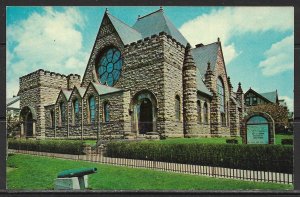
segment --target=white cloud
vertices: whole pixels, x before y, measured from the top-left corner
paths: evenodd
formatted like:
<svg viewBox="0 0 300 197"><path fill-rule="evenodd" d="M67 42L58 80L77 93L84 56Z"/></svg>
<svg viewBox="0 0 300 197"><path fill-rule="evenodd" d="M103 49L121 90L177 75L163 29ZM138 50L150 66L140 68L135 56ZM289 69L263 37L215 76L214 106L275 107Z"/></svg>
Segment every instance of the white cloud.
<svg viewBox="0 0 300 197"><path fill-rule="evenodd" d="M230 40L232 37L246 33L252 32L254 33L268 31L266 30L283 31L294 29L294 11L293 7L238 7L230 8L228 7L223 9L215 10L208 14L204 14L193 19L183 24L179 29L189 42L193 45L200 43L206 44L216 42L219 36L223 44L223 49L225 61L228 63L241 53L237 52L233 44Z"/></svg>
<svg viewBox="0 0 300 197"><path fill-rule="evenodd" d="M7 61L8 83L7 85L10 92L17 92L15 83L14 82L18 77L41 68L45 70L48 70L65 74L74 73L82 74L87 63L88 58L85 51L83 50L82 41L83 43L82 33L78 30L84 27L84 19L76 8L67 8L60 12L55 10L51 7L45 7L43 13L33 13L27 18L7 27L7 39L9 44L10 52L8 49ZM13 80L9 78L13 76Z"/></svg>
<svg viewBox="0 0 300 197"><path fill-rule="evenodd" d="M262 69L262 73L266 76L271 76L288 70L292 70L294 67L294 61L293 56L294 58L294 52L293 48L294 44L294 35L290 35L278 42L273 44L270 49L269 49L264 53L265 57L265 60L264 60L259 63L259 67Z"/></svg>
<svg viewBox="0 0 300 197"><path fill-rule="evenodd" d="M279 99L284 99L284 100L286 103L289 110L290 111L292 111L293 113L294 109L294 99L287 96L279 96Z"/></svg>

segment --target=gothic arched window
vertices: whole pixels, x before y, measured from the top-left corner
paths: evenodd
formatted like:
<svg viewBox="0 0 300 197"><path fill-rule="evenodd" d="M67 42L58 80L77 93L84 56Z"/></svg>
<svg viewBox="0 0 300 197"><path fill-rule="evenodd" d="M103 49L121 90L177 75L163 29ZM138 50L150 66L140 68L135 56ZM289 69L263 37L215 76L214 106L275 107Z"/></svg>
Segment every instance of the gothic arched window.
<svg viewBox="0 0 300 197"><path fill-rule="evenodd" d="M207 124L208 124L208 106L206 102L205 102L203 106L204 119L204 123Z"/></svg>
<svg viewBox="0 0 300 197"><path fill-rule="evenodd" d="M177 95L176 94L175 101L175 117L176 121L180 121L180 97Z"/></svg>
<svg viewBox="0 0 300 197"><path fill-rule="evenodd" d="M104 122L109 122L110 120L110 114L109 103L107 102L105 102L103 106L104 112Z"/></svg>
<svg viewBox="0 0 300 197"><path fill-rule="evenodd" d="M73 119L73 124L75 124L73 125L78 124L79 118L79 102L77 98L75 100L74 98L73 105L73 117L72 115Z"/></svg>
<svg viewBox="0 0 300 197"><path fill-rule="evenodd" d="M200 124L202 118L201 117L201 105L200 100L197 100L197 120Z"/></svg>
<svg viewBox="0 0 300 197"><path fill-rule="evenodd" d="M222 125L226 125L225 114L225 93L224 84L221 78L218 78L217 85L217 92L218 96L220 99L220 109L221 123Z"/></svg>
<svg viewBox="0 0 300 197"><path fill-rule="evenodd" d="M60 124L61 126L65 126L66 118L66 109L65 102L61 101L63 102L60 102L59 109L60 113L60 117L59 121L60 119Z"/></svg>
<svg viewBox="0 0 300 197"><path fill-rule="evenodd" d="M51 125L50 123L51 128L54 128L55 126L55 120L54 111L52 110L50 111L51 121Z"/></svg>
<svg viewBox="0 0 300 197"><path fill-rule="evenodd" d="M90 96L88 100L89 108L89 121L90 123L94 123L95 121L96 109L95 102L95 98L94 96Z"/></svg>

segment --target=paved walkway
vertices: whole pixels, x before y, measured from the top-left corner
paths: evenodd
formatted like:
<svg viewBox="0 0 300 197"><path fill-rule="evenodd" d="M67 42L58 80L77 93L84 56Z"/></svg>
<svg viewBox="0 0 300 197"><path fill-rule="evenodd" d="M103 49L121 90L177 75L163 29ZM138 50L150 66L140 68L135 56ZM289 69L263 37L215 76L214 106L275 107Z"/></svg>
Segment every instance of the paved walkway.
<svg viewBox="0 0 300 197"><path fill-rule="evenodd" d="M79 155L74 155L55 153L38 152L34 151L20 150L15 150L9 149L8 153L16 153L36 155L57 158L61 158L75 160L79 160L109 164L115 165L132 167L137 168L144 168L164 171L189 174L196 175L203 175L212 177L227 178L243 180L247 180L263 182L272 182L277 183L292 184L293 179L293 175L284 173L269 172L248 170L234 169L219 167L205 166L185 164L162 162L158 161L138 160L134 159L116 158L105 157L99 154Z"/></svg>

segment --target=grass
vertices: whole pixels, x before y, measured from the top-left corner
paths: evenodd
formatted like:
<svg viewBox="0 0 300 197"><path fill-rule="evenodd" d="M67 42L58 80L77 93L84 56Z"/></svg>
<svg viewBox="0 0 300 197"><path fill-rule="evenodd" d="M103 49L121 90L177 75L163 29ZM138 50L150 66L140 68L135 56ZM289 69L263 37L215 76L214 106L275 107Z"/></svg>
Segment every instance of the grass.
<svg viewBox="0 0 300 197"><path fill-rule="evenodd" d="M81 161L75 161L42 157L27 155L22 155L16 154L8 156L8 163L7 161L8 170L7 183L8 189L50 189L50 190L54 188L54 180L59 172L63 170L76 168L89 167L96 167L99 171L95 174L89 175L89 187L95 190L254 190L258 189L267 190L284 190L293 189L292 185L288 185L271 183L263 183L246 181L242 181L230 179L221 179L201 176L180 174L176 173L163 172L145 169L138 169L101 164Z"/></svg>
<svg viewBox="0 0 300 197"><path fill-rule="evenodd" d="M281 140L284 139L293 139L293 135L280 134L276 134L278 135L275 135L275 144L280 145L281 145Z"/></svg>

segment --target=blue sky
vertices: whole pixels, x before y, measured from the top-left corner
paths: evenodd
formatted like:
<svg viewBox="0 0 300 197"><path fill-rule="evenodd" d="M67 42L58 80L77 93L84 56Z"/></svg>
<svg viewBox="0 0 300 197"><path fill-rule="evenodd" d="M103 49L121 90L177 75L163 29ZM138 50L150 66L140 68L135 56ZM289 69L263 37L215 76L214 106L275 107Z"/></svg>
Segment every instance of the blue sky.
<svg viewBox="0 0 300 197"><path fill-rule="evenodd" d="M217 41L218 36L221 39L227 72L231 79L235 91L240 81L245 92L251 87L258 92L266 92L278 89L279 96L287 102L289 108L293 111L294 87L294 9L290 7L163 7L165 13L173 23L187 39L193 45L200 43L207 44ZM83 75L106 7L7 7L7 98L18 92L18 81L19 77L40 68L65 74L74 73ZM160 8L158 7L107 7L110 13L130 26L134 24L139 14L143 16Z"/></svg>

